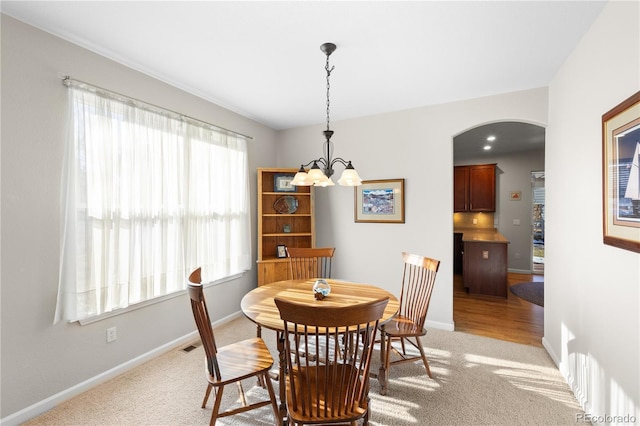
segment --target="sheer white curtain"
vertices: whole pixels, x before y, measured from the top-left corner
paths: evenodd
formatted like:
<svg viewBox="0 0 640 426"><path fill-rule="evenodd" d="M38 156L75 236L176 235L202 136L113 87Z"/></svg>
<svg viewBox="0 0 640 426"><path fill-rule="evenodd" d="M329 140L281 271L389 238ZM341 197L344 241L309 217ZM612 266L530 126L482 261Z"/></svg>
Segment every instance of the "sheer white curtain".
<svg viewBox="0 0 640 426"><path fill-rule="evenodd" d="M63 182L63 226L59 291L56 319L78 320L102 314L184 289L188 271L202 265L204 277L211 281L251 269L248 163L245 137L192 121L83 84L73 84L70 88L70 133L66 152Z"/></svg>

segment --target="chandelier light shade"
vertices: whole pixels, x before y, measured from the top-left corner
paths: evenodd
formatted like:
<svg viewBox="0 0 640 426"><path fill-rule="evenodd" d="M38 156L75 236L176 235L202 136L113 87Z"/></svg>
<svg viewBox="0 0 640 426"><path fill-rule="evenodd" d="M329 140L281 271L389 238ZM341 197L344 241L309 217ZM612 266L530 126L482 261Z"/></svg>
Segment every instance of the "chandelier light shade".
<svg viewBox="0 0 640 426"><path fill-rule="evenodd" d="M332 43L323 43L320 48L322 52L326 54L326 66L325 64L326 76L327 97L326 106L326 119L327 127L323 132L325 139L323 146L323 157L311 161L301 165L291 184L295 186L319 186L323 187L336 185L331 178L334 173L334 165L338 163L342 164L345 168L338 182L339 185L346 186L357 186L361 184L362 180L350 161L345 160L339 157L333 158L333 142L330 141L334 133L330 128L330 75L333 70L329 65L329 57L336 49L336 45ZM307 171L305 167L311 166Z"/></svg>

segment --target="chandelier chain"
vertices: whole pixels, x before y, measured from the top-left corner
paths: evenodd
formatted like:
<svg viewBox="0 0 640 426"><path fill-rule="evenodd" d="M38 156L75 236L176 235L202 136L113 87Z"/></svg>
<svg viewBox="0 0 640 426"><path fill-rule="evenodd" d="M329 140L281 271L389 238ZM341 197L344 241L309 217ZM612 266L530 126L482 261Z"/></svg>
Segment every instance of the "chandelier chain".
<svg viewBox="0 0 640 426"><path fill-rule="evenodd" d="M330 75L334 68L334 67L329 68L329 54L327 54L326 61L325 69L327 73L326 80L327 95L326 108L326 112L327 116L326 119L327 127L327 131L330 130Z"/></svg>

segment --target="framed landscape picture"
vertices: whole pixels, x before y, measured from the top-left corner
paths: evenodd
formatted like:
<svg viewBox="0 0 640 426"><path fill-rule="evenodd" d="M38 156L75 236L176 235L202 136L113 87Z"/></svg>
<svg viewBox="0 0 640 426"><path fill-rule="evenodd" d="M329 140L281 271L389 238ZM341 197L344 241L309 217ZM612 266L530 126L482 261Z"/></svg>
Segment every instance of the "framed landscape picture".
<svg viewBox="0 0 640 426"><path fill-rule="evenodd" d="M609 245L640 253L640 91L633 95L603 115L602 120L603 160L603 243Z"/></svg>
<svg viewBox="0 0 640 426"><path fill-rule="evenodd" d="M404 179L390 179L388 180L375 180L363 181L360 186L355 187L355 207L354 216L355 222L364 223L405 223L404 202Z"/></svg>

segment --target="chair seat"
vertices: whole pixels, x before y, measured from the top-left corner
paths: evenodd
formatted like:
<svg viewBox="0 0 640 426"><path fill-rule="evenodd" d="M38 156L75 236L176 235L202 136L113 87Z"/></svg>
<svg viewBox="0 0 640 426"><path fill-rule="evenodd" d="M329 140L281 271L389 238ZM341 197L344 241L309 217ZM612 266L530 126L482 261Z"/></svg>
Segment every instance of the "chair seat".
<svg viewBox="0 0 640 426"><path fill-rule="evenodd" d="M368 405L366 398L362 403L347 407L341 406L339 398L333 401L327 401L324 399L319 399L310 398L311 407L305 406L305 412L302 411L303 404L298 403L297 407L291 403L293 397L291 386L287 386L287 398L289 410L289 414L296 423L314 423L326 421L327 417L323 415L317 416L318 409L322 414L325 408L329 410L333 409L338 410L344 410L340 414L334 413L331 417L333 422L340 421L347 422L354 421L364 416L367 411ZM294 367L294 385L299 393L308 390L313 394L324 395L326 390L325 385L335 386L334 379L326 375L330 367L324 366L319 367ZM337 370L334 368L329 372L332 376L343 377L359 376L358 372L350 365L336 364ZM308 378L308 383L300 384L300 377ZM361 385L361 379L357 378L357 386ZM303 395L298 395L299 398L305 399ZM342 372L345 368L347 372Z"/></svg>
<svg viewBox="0 0 640 426"><path fill-rule="evenodd" d="M210 384L217 386L223 385L254 376L258 372L268 370L273 366L274 361L264 341L260 338L253 338L230 344L219 349L217 354L217 358L222 377L220 381L208 374Z"/></svg>
<svg viewBox="0 0 640 426"><path fill-rule="evenodd" d="M400 315L393 318L384 324L384 330L387 335L394 337L405 337L424 336L428 332L422 327L421 327L409 318Z"/></svg>

